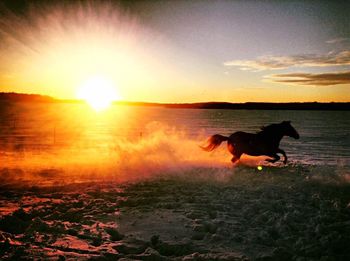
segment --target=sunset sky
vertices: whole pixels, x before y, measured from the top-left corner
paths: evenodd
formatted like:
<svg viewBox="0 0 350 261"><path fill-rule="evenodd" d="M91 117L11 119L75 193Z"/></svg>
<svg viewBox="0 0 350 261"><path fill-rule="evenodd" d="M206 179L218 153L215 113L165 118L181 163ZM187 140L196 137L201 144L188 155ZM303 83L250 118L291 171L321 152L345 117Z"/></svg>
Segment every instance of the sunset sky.
<svg viewBox="0 0 350 261"><path fill-rule="evenodd" d="M19 1L11 0L0 3L0 91L45 94L60 98L78 98L79 88L98 79L109 83L115 90L115 98L130 101L169 102L227 101L232 102L264 101L268 102L311 101L350 101L350 1L120 1Z"/></svg>

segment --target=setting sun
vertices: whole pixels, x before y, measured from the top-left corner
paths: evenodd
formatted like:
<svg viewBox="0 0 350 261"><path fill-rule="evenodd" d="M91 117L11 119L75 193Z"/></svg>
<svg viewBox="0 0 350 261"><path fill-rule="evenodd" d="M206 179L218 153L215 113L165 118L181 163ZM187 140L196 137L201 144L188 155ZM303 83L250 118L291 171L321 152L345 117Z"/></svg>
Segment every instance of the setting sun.
<svg viewBox="0 0 350 261"><path fill-rule="evenodd" d="M77 92L77 97L86 101L91 107L97 111L103 110L109 107L112 101L120 99L120 98L112 81L104 77L99 76L95 76L86 80L80 87Z"/></svg>

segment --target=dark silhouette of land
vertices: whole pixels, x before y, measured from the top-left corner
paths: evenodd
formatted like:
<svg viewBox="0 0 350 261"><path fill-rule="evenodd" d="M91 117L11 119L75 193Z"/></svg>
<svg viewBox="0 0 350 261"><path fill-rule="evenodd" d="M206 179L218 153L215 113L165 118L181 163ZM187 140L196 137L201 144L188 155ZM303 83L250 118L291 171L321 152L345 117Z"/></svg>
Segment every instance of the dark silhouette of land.
<svg viewBox="0 0 350 261"><path fill-rule="evenodd" d="M26 94L10 92L0 92L0 101L1 103L6 102L55 102L56 99L52 98L53 97L43 95L35 94Z"/></svg>
<svg viewBox="0 0 350 261"><path fill-rule="evenodd" d="M283 103L261 102L232 103L228 102L209 102L187 103L165 103L143 102L115 101L113 104L119 105L136 106L163 107L177 109L216 109L239 110L342 110L346 111L350 110L350 102L331 102L327 103L313 102L299 102ZM64 99L57 99L49 96L34 94L27 94L8 92L0 92L0 103L13 102L30 102L53 103L84 103L84 100Z"/></svg>
<svg viewBox="0 0 350 261"><path fill-rule="evenodd" d="M223 102L210 102L188 103L158 103L136 102L129 102L122 101L118 102L115 102L115 104L127 105L132 106L150 106L171 108L178 109L215 109L238 110L350 110L350 102L339 103L337 102L324 103L314 102L304 102L282 103L258 102L235 103Z"/></svg>

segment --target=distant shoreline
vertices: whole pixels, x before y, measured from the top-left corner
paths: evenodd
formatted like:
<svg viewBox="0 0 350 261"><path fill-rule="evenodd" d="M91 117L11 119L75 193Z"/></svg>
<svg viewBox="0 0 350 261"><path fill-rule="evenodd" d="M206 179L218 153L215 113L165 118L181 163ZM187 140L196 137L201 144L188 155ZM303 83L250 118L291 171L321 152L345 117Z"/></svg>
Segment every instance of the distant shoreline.
<svg viewBox="0 0 350 261"><path fill-rule="evenodd" d="M156 107L161 107L175 109L215 109L238 110L316 110L339 111L350 111L350 102L331 102L327 103L315 102L294 102L284 103L262 102L231 103L229 102L208 102L186 103L165 103L143 102L116 101L112 103L115 105L137 106ZM0 92L0 103L9 102L54 103L85 103L81 100L77 100L57 99L49 96L34 94L27 94L8 92Z"/></svg>
<svg viewBox="0 0 350 261"><path fill-rule="evenodd" d="M350 103L333 103L335 102L327 103L310 102L300 103L280 103L254 102L240 103L218 102L211 102L189 103L180 103L176 104L158 103L136 102L115 102L114 104L134 106L164 107L174 109L214 109L237 110L311 110L348 111L350 110Z"/></svg>

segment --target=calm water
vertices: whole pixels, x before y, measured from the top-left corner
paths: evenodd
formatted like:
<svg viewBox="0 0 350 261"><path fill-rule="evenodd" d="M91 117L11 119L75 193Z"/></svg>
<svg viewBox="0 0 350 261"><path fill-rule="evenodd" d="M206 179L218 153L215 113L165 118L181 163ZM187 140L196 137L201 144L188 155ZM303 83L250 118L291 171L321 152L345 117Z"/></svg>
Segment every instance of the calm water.
<svg viewBox="0 0 350 261"><path fill-rule="evenodd" d="M291 120L301 137L298 141L286 136L282 141L280 147L285 150L291 161L297 162L301 164L320 165L336 165L348 168L350 164L350 111L284 111L216 110L177 109L146 107L113 106L110 110L100 113L93 112L87 105L77 104L2 104L0 110L0 165L10 156L15 160L24 152L41 153L52 151L56 148L78 148L82 150L93 148L106 149L116 140L125 139L136 143L141 139L148 137L151 133L162 129L165 133L169 132L169 138L178 131L186 138L200 142L208 136L217 133L228 135L236 131L257 132L261 126L280 122L284 120Z"/></svg>

